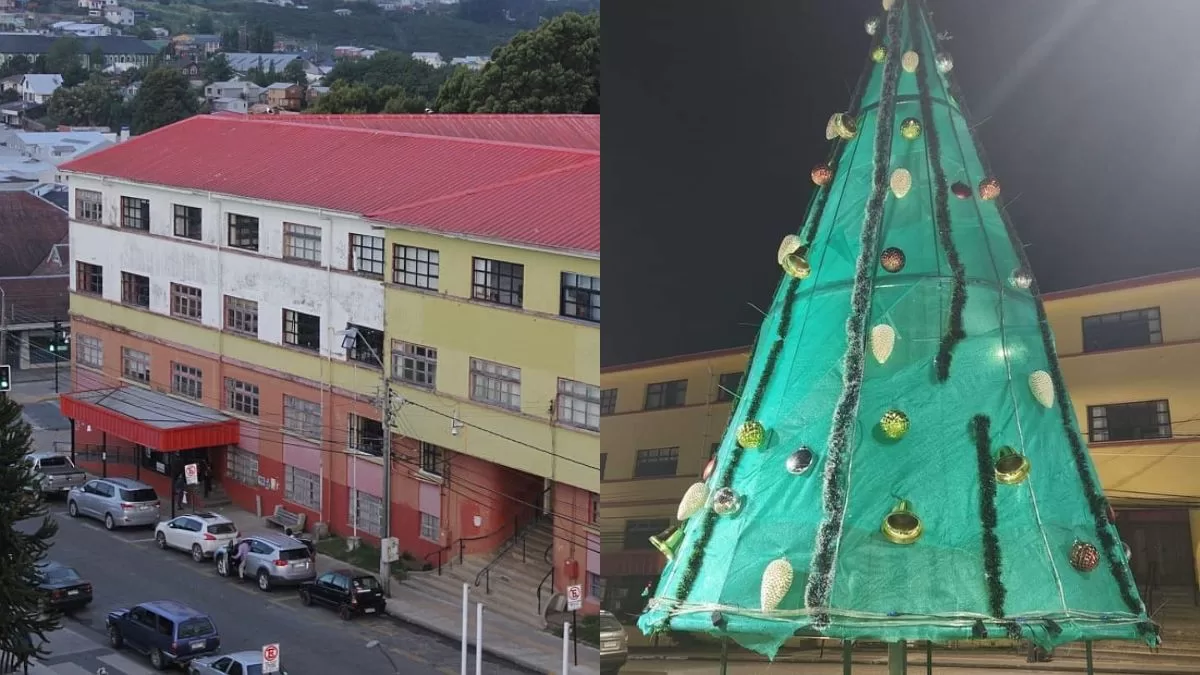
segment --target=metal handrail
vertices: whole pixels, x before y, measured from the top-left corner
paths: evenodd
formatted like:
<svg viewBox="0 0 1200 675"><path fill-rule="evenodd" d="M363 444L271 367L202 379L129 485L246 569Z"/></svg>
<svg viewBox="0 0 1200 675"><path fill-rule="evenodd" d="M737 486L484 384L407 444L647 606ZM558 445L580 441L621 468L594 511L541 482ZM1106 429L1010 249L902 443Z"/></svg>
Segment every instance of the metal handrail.
<svg viewBox="0 0 1200 675"><path fill-rule="evenodd" d="M474 584L477 588L481 583L485 583L485 593L490 595L490 572L491 568L498 564L515 546L519 539L523 543L523 556L524 554L524 543L527 529L520 526L518 518L514 516L514 534L505 542L497 553L490 562L481 569L474 580Z"/></svg>
<svg viewBox="0 0 1200 675"><path fill-rule="evenodd" d="M463 564L466 544L468 542L491 538L507 529L507 524L486 534L469 537L460 538L435 551L428 554L423 558L427 563L435 554L438 558L437 569L438 576L442 575L443 559L443 554L449 551L456 545L458 546L458 555L459 565ZM517 525L517 518L514 516L514 532Z"/></svg>
<svg viewBox="0 0 1200 675"><path fill-rule="evenodd" d="M542 591L545 584L549 579L550 585L550 594L553 595L554 583L555 569L552 565L550 569L542 579L537 588L536 592L539 617L542 613ZM547 607L549 606L547 600Z"/></svg>

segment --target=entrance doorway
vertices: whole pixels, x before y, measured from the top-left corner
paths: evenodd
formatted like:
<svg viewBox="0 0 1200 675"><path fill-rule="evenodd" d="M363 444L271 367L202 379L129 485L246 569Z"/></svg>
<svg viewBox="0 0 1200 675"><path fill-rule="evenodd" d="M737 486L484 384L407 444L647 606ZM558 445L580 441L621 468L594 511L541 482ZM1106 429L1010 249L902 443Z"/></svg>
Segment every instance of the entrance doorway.
<svg viewBox="0 0 1200 675"><path fill-rule="evenodd" d="M1117 528L1122 538L1131 550L1131 567L1138 586L1144 590L1149 584L1159 588L1168 587L1192 589L1196 587L1196 571L1187 509L1131 509L1117 511Z"/></svg>

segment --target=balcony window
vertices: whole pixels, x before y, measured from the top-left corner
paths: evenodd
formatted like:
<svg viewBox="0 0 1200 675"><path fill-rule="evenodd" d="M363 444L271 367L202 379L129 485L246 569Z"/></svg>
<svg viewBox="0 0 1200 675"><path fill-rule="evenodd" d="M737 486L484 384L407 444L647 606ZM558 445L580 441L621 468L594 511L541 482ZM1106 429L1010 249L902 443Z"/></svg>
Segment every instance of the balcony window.
<svg viewBox="0 0 1200 675"><path fill-rule="evenodd" d="M634 476L638 478L675 476L677 474L679 451L677 447L640 450L636 452Z"/></svg>
<svg viewBox="0 0 1200 675"><path fill-rule="evenodd" d="M1160 310L1156 307L1085 317L1083 322L1084 352L1092 352L1151 345L1162 343Z"/></svg>
<svg viewBox="0 0 1200 675"><path fill-rule="evenodd" d="M127 272L121 272L122 290L122 303L137 307L148 308L150 304L150 281L148 277Z"/></svg>
<svg viewBox="0 0 1200 675"><path fill-rule="evenodd" d="M258 333L258 302L227 295L225 299L225 328L230 331L250 336L257 337Z"/></svg>
<svg viewBox="0 0 1200 675"><path fill-rule="evenodd" d="M397 341L393 341L392 358L393 377L408 384L432 389L436 387L437 360L438 356L437 349L422 345Z"/></svg>
<svg viewBox="0 0 1200 675"><path fill-rule="evenodd" d="M346 359L356 361L374 367L385 367L384 359L384 331L348 323L347 330L357 331L357 338L350 349L346 350Z"/></svg>
<svg viewBox="0 0 1200 675"><path fill-rule="evenodd" d="M320 227L284 222L283 227L283 259L309 263L316 265L321 264L321 241L322 233Z"/></svg>
<svg viewBox="0 0 1200 675"><path fill-rule="evenodd" d="M1088 429L1090 442L1125 441L1172 438L1172 430L1168 400L1149 401L1088 406Z"/></svg>
<svg viewBox="0 0 1200 675"><path fill-rule="evenodd" d="M122 352L122 378L146 384L150 383L151 376L150 369L150 353L123 347Z"/></svg>
<svg viewBox="0 0 1200 675"><path fill-rule="evenodd" d="M600 323L600 277L564 272L561 275L561 286L560 315L567 317Z"/></svg>
<svg viewBox="0 0 1200 675"><path fill-rule="evenodd" d="M422 441L420 444L420 463L421 471L434 476L444 476L445 468L447 461L444 449L434 444Z"/></svg>
<svg viewBox="0 0 1200 675"><path fill-rule="evenodd" d="M480 359L470 358L471 387L470 398L476 401L517 411L521 410L521 372L518 368Z"/></svg>
<svg viewBox="0 0 1200 675"><path fill-rule="evenodd" d="M225 403L226 409L254 417L258 417L260 413L260 391L258 385L230 378L225 378Z"/></svg>
<svg viewBox="0 0 1200 675"><path fill-rule="evenodd" d="M103 196L101 192L80 189L76 189L75 194L75 214L77 220L93 223L101 223L103 218Z"/></svg>
<svg viewBox="0 0 1200 675"><path fill-rule="evenodd" d="M676 380L667 382L654 383L647 386L645 404L645 410L655 410L682 406L686 404L687 380Z"/></svg>
<svg viewBox="0 0 1200 675"><path fill-rule="evenodd" d="M309 350L320 351L320 318L316 316L307 314L293 310L283 309L283 337L286 344Z"/></svg>
<svg viewBox="0 0 1200 675"><path fill-rule="evenodd" d="M473 264L472 297L477 300L514 307L523 307L523 265L514 263L474 257Z"/></svg>
<svg viewBox="0 0 1200 675"><path fill-rule="evenodd" d="M380 421L349 413L348 430L348 445L353 451L377 457L383 457L384 435L384 428Z"/></svg>
<svg viewBox="0 0 1200 675"><path fill-rule="evenodd" d="M254 251L259 251L259 218L237 214L228 214L228 246L245 250Z"/></svg>
<svg viewBox="0 0 1200 675"><path fill-rule="evenodd" d="M618 389L614 388L601 390L600 409L600 415L605 416L614 414L617 401Z"/></svg>
<svg viewBox="0 0 1200 675"><path fill-rule="evenodd" d="M196 400L203 399L203 374L200 369L173 361L171 387L172 393Z"/></svg>
<svg viewBox="0 0 1200 675"><path fill-rule="evenodd" d="M351 258L350 262L352 271L378 278L383 278L385 267L385 241L383 237L355 234L350 234L350 241Z"/></svg>
<svg viewBox="0 0 1200 675"><path fill-rule="evenodd" d="M202 210L199 208L176 204L172 206L174 211L174 232L175 236L199 241L202 237Z"/></svg>
<svg viewBox="0 0 1200 675"><path fill-rule="evenodd" d="M76 292L100 296L103 295L103 266L82 262L76 262Z"/></svg>
<svg viewBox="0 0 1200 675"><path fill-rule="evenodd" d="M200 321L202 317L202 289L181 284L172 283L170 288L171 296L171 315L183 319L195 321Z"/></svg>
<svg viewBox="0 0 1200 675"><path fill-rule="evenodd" d="M719 376L716 397L716 402L724 402L733 401L737 394L743 377L743 372L736 372L732 373L724 373Z"/></svg>
<svg viewBox="0 0 1200 675"><path fill-rule="evenodd" d="M284 402L283 427L287 431L316 440L321 439L323 427L322 408L320 403L309 401L288 395L284 395Z"/></svg>
<svg viewBox="0 0 1200 675"><path fill-rule="evenodd" d="M438 284L440 271L439 252L435 250L409 246L393 245L393 282L400 285L434 291L438 290Z"/></svg>
<svg viewBox="0 0 1200 675"><path fill-rule="evenodd" d="M150 204L148 200L121 196L121 227L124 228L145 231L149 231L150 219Z"/></svg>
<svg viewBox="0 0 1200 675"><path fill-rule="evenodd" d="M556 404L557 419L561 423L583 429L599 431L600 425L600 390L597 386L562 378L558 379L558 394Z"/></svg>

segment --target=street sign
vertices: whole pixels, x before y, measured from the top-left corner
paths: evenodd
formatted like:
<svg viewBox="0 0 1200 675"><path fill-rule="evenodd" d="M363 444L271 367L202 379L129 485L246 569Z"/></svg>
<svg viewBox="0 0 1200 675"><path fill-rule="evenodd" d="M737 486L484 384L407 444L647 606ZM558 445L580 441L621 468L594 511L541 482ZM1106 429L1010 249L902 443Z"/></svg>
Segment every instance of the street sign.
<svg viewBox="0 0 1200 675"><path fill-rule="evenodd" d="M195 485L199 483L198 470L198 465L195 463L188 463L184 468L186 483L190 485Z"/></svg>
<svg viewBox="0 0 1200 675"><path fill-rule="evenodd" d="M261 656L262 662L262 672L265 674L280 672L280 665L279 661L280 651L278 642L262 646L262 652Z"/></svg>
<svg viewBox="0 0 1200 675"><path fill-rule="evenodd" d="M567 589L567 611L576 611L582 608L583 593L581 585L570 585Z"/></svg>

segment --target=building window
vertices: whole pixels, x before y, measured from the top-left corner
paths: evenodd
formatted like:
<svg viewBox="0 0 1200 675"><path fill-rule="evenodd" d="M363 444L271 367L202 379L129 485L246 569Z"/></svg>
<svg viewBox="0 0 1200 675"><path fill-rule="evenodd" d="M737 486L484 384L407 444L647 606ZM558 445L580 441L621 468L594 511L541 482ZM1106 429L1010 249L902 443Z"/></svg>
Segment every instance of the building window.
<svg viewBox="0 0 1200 675"><path fill-rule="evenodd" d="M103 294L103 267L99 265L83 262L76 262L76 291L80 293L93 294L98 296Z"/></svg>
<svg viewBox="0 0 1200 675"><path fill-rule="evenodd" d="M353 451L378 457L383 457L384 433L383 425L380 421L350 413L348 427L348 445Z"/></svg>
<svg viewBox="0 0 1200 675"><path fill-rule="evenodd" d="M145 308L149 308L150 282L148 277L127 272L121 272L121 302L125 304Z"/></svg>
<svg viewBox="0 0 1200 675"><path fill-rule="evenodd" d="M439 252L435 250L409 246L393 245L393 282L397 284L434 291L438 290L438 282L440 271Z"/></svg>
<svg viewBox="0 0 1200 675"><path fill-rule="evenodd" d="M100 192L78 189L75 192L76 218L77 220L95 223L101 223L103 216L103 196Z"/></svg>
<svg viewBox="0 0 1200 675"><path fill-rule="evenodd" d="M175 394L198 400L203 398L203 375L200 369L175 362L172 362L172 371L171 390Z"/></svg>
<svg viewBox="0 0 1200 675"><path fill-rule="evenodd" d="M122 376L126 379L144 383L149 383L151 379L150 374L150 354L146 352L136 350L126 347L122 347Z"/></svg>
<svg viewBox="0 0 1200 675"><path fill-rule="evenodd" d="M172 206L174 211L174 236L196 240L200 240L202 236L202 209L195 207L176 204Z"/></svg>
<svg viewBox="0 0 1200 675"><path fill-rule="evenodd" d="M523 265L481 258L473 258L473 269L472 294L474 299L510 306L521 307L523 303Z"/></svg>
<svg viewBox="0 0 1200 675"><path fill-rule="evenodd" d="M392 361L393 377L401 381L417 386L434 389L436 385L437 357L437 350L431 347L398 341L393 341L392 352Z"/></svg>
<svg viewBox="0 0 1200 675"><path fill-rule="evenodd" d="M634 478L675 476L677 472L679 451L677 447L663 448L641 450L637 450L634 471Z"/></svg>
<svg viewBox="0 0 1200 675"><path fill-rule="evenodd" d="M320 439L322 435L322 409L320 404L284 394L284 429L291 432L313 439Z"/></svg>
<svg viewBox="0 0 1200 675"><path fill-rule="evenodd" d="M439 446L434 444L422 441L420 444L420 467L422 472L439 477L444 476L445 450Z"/></svg>
<svg viewBox="0 0 1200 675"><path fill-rule="evenodd" d="M382 528L382 516L383 506L381 498L355 490L350 490L350 511L352 519L349 525L359 531L376 536L381 536Z"/></svg>
<svg viewBox="0 0 1200 675"><path fill-rule="evenodd" d="M319 475L291 466L285 466L285 472L284 499L300 506L319 511L321 507L321 483Z"/></svg>
<svg viewBox="0 0 1200 675"><path fill-rule="evenodd" d="M596 386L559 377L558 381L557 410L557 418L559 422L576 427L596 431L600 429L600 388Z"/></svg>
<svg viewBox="0 0 1200 675"><path fill-rule="evenodd" d="M1171 422L1168 401L1164 400L1149 401L1092 406L1088 406L1088 429L1090 442L1121 441L1172 438Z"/></svg>
<svg viewBox="0 0 1200 675"><path fill-rule="evenodd" d="M150 216L150 204L148 200L121 196L121 227L149 232Z"/></svg>
<svg viewBox="0 0 1200 675"><path fill-rule="evenodd" d="M614 414L617 400L618 389L614 388L601 390L600 403L600 411L601 415L609 415Z"/></svg>
<svg viewBox="0 0 1200 675"><path fill-rule="evenodd" d="M670 526L670 521L666 519L633 519L625 521L624 548L630 550L642 550L654 548L649 541L650 537L660 534Z"/></svg>
<svg viewBox="0 0 1200 675"><path fill-rule="evenodd" d="M226 295L225 299L225 329L250 336L258 337L258 302Z"/></svg>
<svg viewBox="0 0 1200 675"><path fill-rule="evenodd" d="M470 399L519 411L521 402L520 393L520 369L480 359L470 358L471 390Z"/></svg>
<svg viewBox="0 0 1200 675"><path fill-rule="evenodd" d="M351 349L346 351L347 359L357 361L372 366L384 367L383 359L384 351L384 331L348 323L347 330L356 330L358 335Z"/></svg>
<svg viewBox="0 0 1200 675"><path fill-rule="evenodd" d="M103 342L98 338L86 335L74 335L76 360L78 364L94 368L103 368Z"/></svg>
<svg viewBox="0 0 1200 675"><path fill-rule="evenodd" d="M676 380L667 382L654 383L647 386L645 405L645 410L653 410L683 406L686 402L687 380Z"/></svg>
<svg viewBox="0 0 1200 675"><path fill-rule="evenodd" d="M285 344L319 352L320 346L320 318L316 316L307 314L293 310L283 309L283 335Z"/></svg>
<svg viewBox="0 0 1200 675"><path fill-rule="evenodd" d="M350 264L353 271L379 278L384 277L385 265L385 241L383 237L355 234L350 234L351 257Z"/></svg>
<svg viewBox="0 0 1200 675"><path fill-rule="evenodd" d="M600 278L567 272L562 272L561 277L561 289L560 312L562 316L600 323Z"/></svg>
<svg viewBox="0 0 1200 675"><path fill-rule="evenodd" d="M600 455L600 478L603 480L605 476L608 453L602 452Z"/></svg>
<svg viewBox="0 0 1200 675"><path fill-rule="evenodd" d="M589 522L594 525L599 523L600 511L600 499L599 495L595 493L591 493L589 497L590 501L590 511Z"/></svg>
<svg viewBox="0 0 1200 675"><path fill-rule="evenodd" d="M225 404L226 408L243 414L258 417L260 413L260 391L258 385L230 378L225 378Z"/></svg>
<svg viewBox="0 0 1200 675"><path fill-rule="evenodd" d="M439 542L440 524L440 517L431 514L420 512L420 537L425 540L433 542Z"/></svg>
<svg viewBox="0 0 1200 675"><path fill-rule="evenodd" d="M588 596L595 599L599 599L603 597L604 589L604 580L598 573L588 572Z"/></svg>
<svg viewBox="0 0 1200 675"><path fill-rule="evenodd" d="M718 386L716 394L716 402L726 402L734 400L738 392L743 375L742 372L720 374L718 381Z"/></svg>
<svg viewBox="0 0 1200 675"><path fill-rule="evenodd" d="M319 264L321 260L321 228L285 222L283 226L283 259Z"/></svg>
<svg viewBox="0 0 1200 675"><path fill-rule="evenodd" d="M1155 307L1087 317L1082 318L1083 330L1084 352L1092 352L1158 344L1162 343L1161 321L1159 308Z"/></svg>
<svg viewBox="0 0 1200 675"><path fill-rule="evenodd" d="M170 287L171 295L171 315L180 318L196 321L200 320L202 316L202 292L200 288L193 287L180 284L172 283Z"/></svg>
<svg viewBox="0 0 1200 675"><path fill-rule="evenodd" d="M259 222L258 218L236 214L228 214L228 243L230 247L253 251L259 251Z"/></svg>
<svg viewBox="0 0 1200 675"><path fill-rule="evenodd" d="M259 465L259 459L257 455L236 447L232 446L226 448L226 475L230 478L245 485L258 487Z"/></svg>

